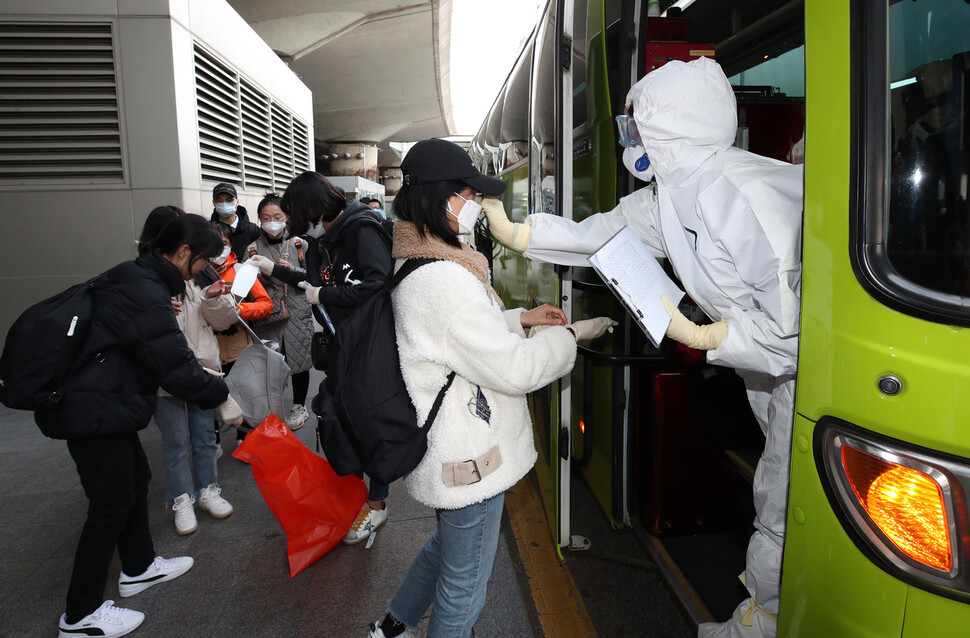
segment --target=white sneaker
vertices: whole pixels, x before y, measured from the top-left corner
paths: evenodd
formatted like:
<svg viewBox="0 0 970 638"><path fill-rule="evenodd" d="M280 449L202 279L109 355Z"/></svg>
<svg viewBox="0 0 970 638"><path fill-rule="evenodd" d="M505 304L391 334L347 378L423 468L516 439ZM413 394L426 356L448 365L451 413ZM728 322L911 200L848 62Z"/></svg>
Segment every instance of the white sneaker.
<svg viewBox="0 0 970 638"><path fill-rule="evenodd" d="M293 431L300 429L305 423L309 416L308 412L304 405L300 404L294 404L291 409L287 418L286 423L289 429Z"/></svg>
<svg viewBox="0 0 970 638"><path fill-rule="evenodd" d="M221 488L214 484L200 490L197 502L200 509L207 511L214 517L220 519L225 518L232 514L234 510L230 503L221 497Z"/></svg>
<svg viewBox="0 0 970 638"><path fill-rule="evenodd" d="M387 519L389 510L385 502L383 510L376 510L372 508L365 502L356 519L343 539L343 543L348 544L355 544L366 539L369 535L383 524Z"/></svg>
<svg viewBox="0 0 970 638"><path fill-rule="evenodd" d="M107 600L99 608L76 623L71 625L66 622L66 614L62 614L59 623L59 638L68 638L92 636L109 637L121 636L130 633L140 626L146 617L143 613L128 609L113 606L114 600Z"/></svg>
<svg viewBox="0 0 970 638"><path fill-rule="evenodd" d="M174 579L188 571L194 565L194 560L190 557L176 557L169 560L157 555L153 562L143 574L133 577L121 572L119 579L119 592L122 597L128 597L139 593L156 584Z"/></svg>
<svg viewBox="0 0 970 638"><path fill-rule="evenodd" d="M193 533L197 530L197 521L193 506L196 500L186 493L175 498L172 508L175 513L175 524L176 530L179 535L187 535Z"/></svg>

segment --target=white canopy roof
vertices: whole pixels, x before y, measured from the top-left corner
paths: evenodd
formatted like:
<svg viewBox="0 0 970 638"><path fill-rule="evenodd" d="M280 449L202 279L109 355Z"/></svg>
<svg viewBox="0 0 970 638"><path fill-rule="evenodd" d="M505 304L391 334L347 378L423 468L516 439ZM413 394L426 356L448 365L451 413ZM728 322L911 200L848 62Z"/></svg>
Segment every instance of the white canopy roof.
<svg viewBox="0 0 970 638"><path fill-rule="evenodd" d="M384 143L394 141L411 141L454 134L450 89L449 53L452 0L228 0L230 4L312 90L315 139L320 142L359 142Z"/></svg>

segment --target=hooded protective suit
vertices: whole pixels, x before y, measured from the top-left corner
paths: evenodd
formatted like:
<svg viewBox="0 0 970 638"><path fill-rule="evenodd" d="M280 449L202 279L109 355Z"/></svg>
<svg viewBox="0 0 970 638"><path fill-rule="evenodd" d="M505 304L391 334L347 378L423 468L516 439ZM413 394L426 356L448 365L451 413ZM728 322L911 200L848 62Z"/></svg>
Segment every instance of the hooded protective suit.
<svg viewBox="0 0 970 638"><path fill-rule="evenodd" d="M742 602L728 623L700 625L700 637L775 636L785 524L797 351L803 175L802 167L759 156L733 147L737 124L735 95L718 64L704 58L687 63L671 62L644 77L631 90L627 98L658 182L621 199L617 208L576 223L553 215L537 214L527 218L532 227L525 255L544 262L586 266L588 257L623 226L629 225L657 256L668 258L687 292L714 321L727 321L727 338L707 354L708 363L735 368L745 382L749 401L767 440L754 478L755 532L748 545L745 584L753 600Z"/></svg>

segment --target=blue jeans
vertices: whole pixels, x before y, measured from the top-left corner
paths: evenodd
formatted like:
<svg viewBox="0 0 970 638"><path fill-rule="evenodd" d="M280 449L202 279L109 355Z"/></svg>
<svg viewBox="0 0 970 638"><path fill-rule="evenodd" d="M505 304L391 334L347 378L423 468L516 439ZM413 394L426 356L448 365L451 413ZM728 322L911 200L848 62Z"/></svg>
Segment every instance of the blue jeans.
<svg viewBox="0 0 970 638"><path fill-rule="evenodd" d="M368 500L375 501L383 501L388 497L389 491L389 487L390 486L378 483L373 479L369 477L369 487Z"/></svg>
<svg viewBox="0 0 970 638"><path fill-rule="evenodd" d="M181 494L186 493L193 497L202 489L218 482L216 461L217 445L213 425L214 411L202 409L191 403L187 403L174 397L159 397L154 416L161 433L161 437L165 474L166 502L171 503Z"/></svg>
<svg viewBox="0 0 970 638"><path fill-rule="evenodd" d="M433 602L433 607L427 634L427 638L467 638L485 603L487 582L490 576L496 551L504 502L504 492L482 502L455 510L437 510L438 524L436 530L417 556L388 606L390 614L411 628L416 628L422 615Z"/></svg>

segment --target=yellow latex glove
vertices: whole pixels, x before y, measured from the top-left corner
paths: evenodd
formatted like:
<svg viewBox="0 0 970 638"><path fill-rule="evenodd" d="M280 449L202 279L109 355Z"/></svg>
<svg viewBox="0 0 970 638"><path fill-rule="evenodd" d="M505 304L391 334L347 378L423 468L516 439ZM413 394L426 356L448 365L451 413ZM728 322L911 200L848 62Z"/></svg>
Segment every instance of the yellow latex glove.
<svg viewBox="0 0 970 638"><path fill-rule="evenodd" d="M718 348L727 336L727 324L724 320L713 324L701 326L692 322L683 315L668 297L661 296L661 302L672 321L665 332L667 336L692 348L703 350L712 350Z"/></svg>
<svg viewBox="0 0 970 638"><path fill-rule="evenodd" d="M489 223L489 229L493 237L501 243L519 252L523 252L528 248L532 225L524 223L514 223L510 221L501 201L493 198L483 199L482 206Z"/></svg>

